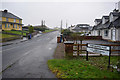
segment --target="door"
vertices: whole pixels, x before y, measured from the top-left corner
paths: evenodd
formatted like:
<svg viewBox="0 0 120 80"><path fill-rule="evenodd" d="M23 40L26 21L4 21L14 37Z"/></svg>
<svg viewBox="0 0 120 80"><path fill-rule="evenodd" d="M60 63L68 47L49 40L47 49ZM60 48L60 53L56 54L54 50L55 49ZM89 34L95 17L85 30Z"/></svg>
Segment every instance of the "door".
<svg viewBox="0 0 120 80"><path fill-rule="evenodd" d="M115 41L116 34L116 30L114 29L113 28L111 32L112 34L112 40Z"/></svg>

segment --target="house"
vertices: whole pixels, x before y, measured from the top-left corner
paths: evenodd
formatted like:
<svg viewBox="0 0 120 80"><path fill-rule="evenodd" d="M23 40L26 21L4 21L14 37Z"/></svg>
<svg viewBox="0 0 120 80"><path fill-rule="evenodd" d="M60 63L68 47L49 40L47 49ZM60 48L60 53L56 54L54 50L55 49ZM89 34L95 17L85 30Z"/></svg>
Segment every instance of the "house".
<svg viewBox="0 0 120 80"><path fill-rule="evenodd" d="M119 13L119 17L113 21L111 23L109 27L111 31L111 35L110 33L111 37L110 35L110 40L115 41L120 41L120 15ZM110 18L113 20L115 18Z"/></svg>
<svg viewBox="0 0 120 80"><path fill-rule="evenodd" d="M22 30L22 25L23 27L22 20L22 19L11 13L6 10L2 11L0 11L0 15L1 13L0 18L0 23L2 23L2 30Z"/></svg>
<svg viewBox="0 0 120 80"><path fill-rule="evenodd" d="M100 36L100 33L99 26L101 26L102 19L95 19L94 23L95 21L95 24L92 29L91 31L91 35L94 36Z"/></svg>
<svg viewBox="0 0 120 80"><path fill-rule="evenodd" d="M71 31L74 32L80 32L89 33L89 28L91 27L87 24L79 24L75 25L74 27L72 27Z"/></svg>
<svg viewBox="0 0 120 80"><path fill-rule="evenodd" d="M101 37L105 40L114 41L120 41L120 12L119 11L115 9L115 10L112 11L114 12L110 12L109 16L103 16L101 20L101 21L97 19L95 19L95 24L91 32L93 36L103 36Z"/></svg>

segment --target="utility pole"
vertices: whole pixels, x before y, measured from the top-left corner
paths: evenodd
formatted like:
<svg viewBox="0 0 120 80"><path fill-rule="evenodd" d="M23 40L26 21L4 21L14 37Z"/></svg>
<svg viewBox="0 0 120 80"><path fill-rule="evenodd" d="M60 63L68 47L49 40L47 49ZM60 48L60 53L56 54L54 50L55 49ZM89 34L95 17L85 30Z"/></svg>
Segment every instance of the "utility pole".
<svg viewBox="0 0 120 80"><path fill-rule="evenodd" d="M41 26L43 27L44 23L43 24L43 19L41 22Z"/></svg>
<svg viewBox="0 0 120 80"><path fill-rule="evenodd" d="M43 23L43 24L45 28L45 19Z"/></svg>
<svg viewBox="0 0 120 80"><path fill-rule="evenodd" d="M61 21L61 35L62 33L62 19Z"/></svg>
<svg viewBox="0 0 120 80"><path fill-rule="evenodd" d="M67 28L67 19L66 21L66 30Z"/></svg>

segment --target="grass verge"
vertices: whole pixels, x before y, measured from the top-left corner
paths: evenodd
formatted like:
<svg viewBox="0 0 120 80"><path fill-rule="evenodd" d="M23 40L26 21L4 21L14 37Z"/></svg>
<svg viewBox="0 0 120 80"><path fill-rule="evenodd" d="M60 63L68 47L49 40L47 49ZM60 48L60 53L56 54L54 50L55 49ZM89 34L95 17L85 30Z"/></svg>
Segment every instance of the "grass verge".
<svg viewBox="0 0 120 80"><path fill-rule="evenodd" d="M69 78L106 78L104 79L109 78L120 78L120 74L116 71L111 72L111 71L106 69L107 64L108 64L106 60L109 58L106 56L104 57L90 57L88 62L87 60L86 62L85 57L81 57L72 59L53 59L48 61L48 66L53 73L55 73L58 78L64 78L62 79ZM117 60L118 62L118 57L111 57L111 62L112 64L116 64Z"/></svg>
<svg viewBox="0 0 120 80"><path fill-rule="evenodd" d="M46 30L42 33L46 33L54 31L55 30L49 29L51 30Z"/></svg>
<svg viewBox="0 0 120 80"><path fill-rule="evenodd" d="M15 31L9 30L5 30L4 32L8 33L19 34L17 35L22 35L22 32L20 31ZM26 36L26 33L28 33L28 31L23 31L23 36Z"/></svg>
<svg viewBox="0 0 120 80"><path fill-rule="evenodd" d="M0 39L13 37L16 37L16 35L12 35L6 34L0 34Z"/></svg>

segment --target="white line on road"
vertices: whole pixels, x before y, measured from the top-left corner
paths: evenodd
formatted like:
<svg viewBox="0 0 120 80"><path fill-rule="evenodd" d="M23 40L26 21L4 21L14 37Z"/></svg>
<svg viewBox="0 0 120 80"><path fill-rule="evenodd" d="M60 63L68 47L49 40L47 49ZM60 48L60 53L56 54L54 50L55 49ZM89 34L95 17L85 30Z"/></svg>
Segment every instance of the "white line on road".
<svg viewBox="0 0 120 80"><path fill-rule="evenodd" d="M13 49L21 46L16 46L18 47L15 47L7 49L0 51L1 52Z"/></svg>

